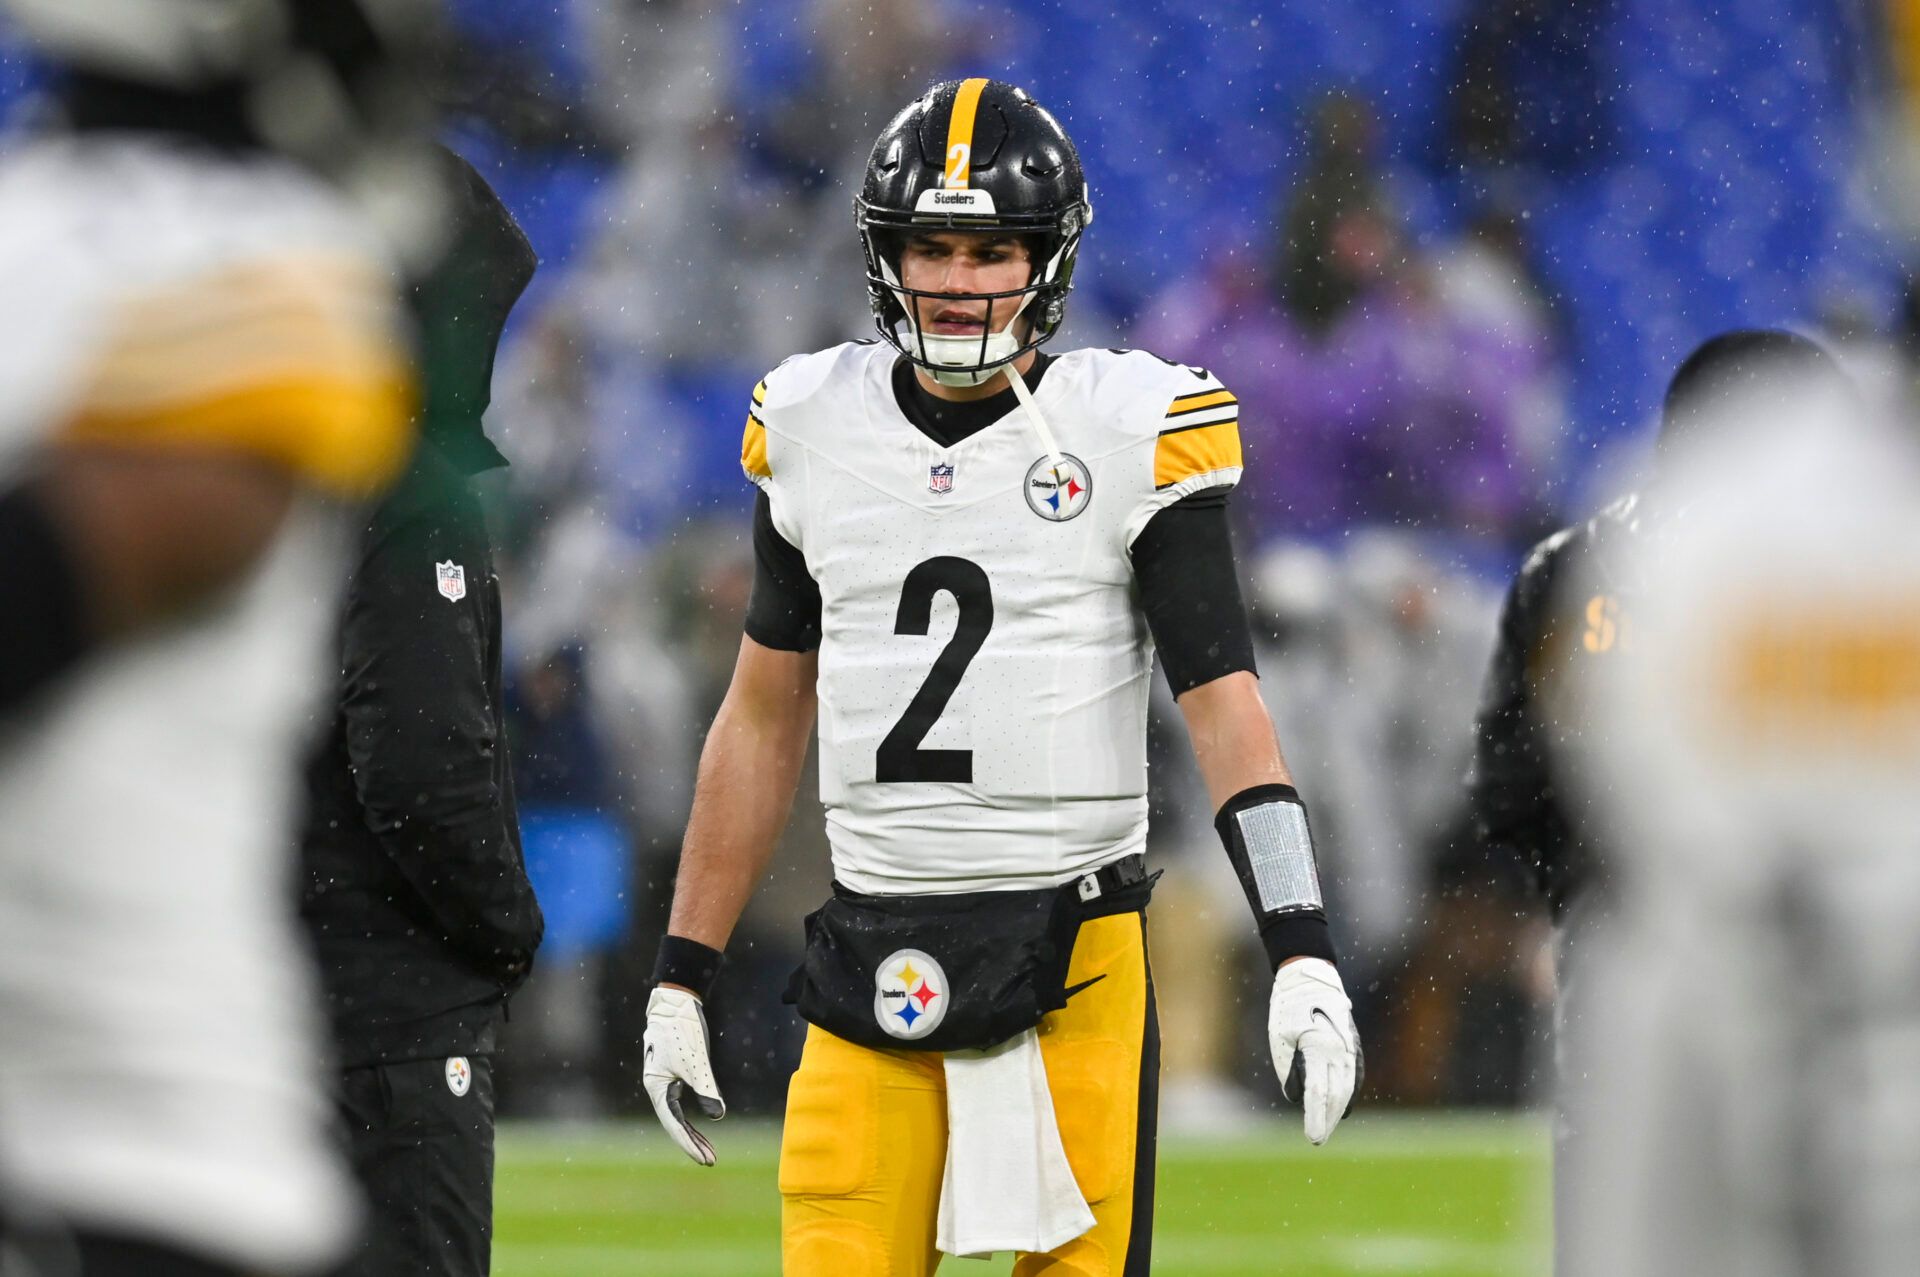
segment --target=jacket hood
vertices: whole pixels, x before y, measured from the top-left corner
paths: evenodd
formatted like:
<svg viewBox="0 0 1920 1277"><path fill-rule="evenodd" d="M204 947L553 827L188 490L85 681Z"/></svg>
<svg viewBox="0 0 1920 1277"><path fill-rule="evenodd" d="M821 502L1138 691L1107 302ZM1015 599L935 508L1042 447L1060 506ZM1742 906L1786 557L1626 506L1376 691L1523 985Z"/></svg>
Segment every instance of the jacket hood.
<svg viewBox="0 0 1920 1277"><path fill-rule="evenodd" d="M504 204L471 164L445 148L440 148L451 223L445 254L412 291L413 310L419 329L422 382L422 434L468 475L507 464L505 459L483 433L482 419L491 397L490 386L498 345L508 316L534 274L538 260L529 241Z"/></svg>

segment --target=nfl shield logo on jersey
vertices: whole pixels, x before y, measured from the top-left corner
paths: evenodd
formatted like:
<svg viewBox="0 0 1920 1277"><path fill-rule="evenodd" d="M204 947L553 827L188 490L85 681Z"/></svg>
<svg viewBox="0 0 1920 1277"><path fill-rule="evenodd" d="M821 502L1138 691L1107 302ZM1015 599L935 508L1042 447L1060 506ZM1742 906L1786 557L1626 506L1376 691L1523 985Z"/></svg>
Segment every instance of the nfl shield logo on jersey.
<svg viewBox="0 0 1920 1277"><path fill-rule="evenodd" d="M929 478L929 490L937 495L952 491L955 468L950 464L934 464L930 467Z"/></svg>
<svg viewBox="0 0 1920 1277"><path fill-rule="evenodd" d="M463 566L450 561L435 564L438 593L451 601L458 601L464 598L467 591Z"/></svg>
<svg viewBox="0 0 1920 1277"><path fill-rule="evenodd" d="M1050 457L1043 457L1033 463L1028 472L1025 483L1025 496L1031 509L1047 521L1062 522L1072 519L1084 510L1090 501L1092 481L1089 469L1083 461L1070 454L1061 454L1059 467L1055 468Z"/></svg>
<svg viewBox="0 0 1920 1277"><path fill-rule="evenodd" d="M875 1017L884 1031L895 1038L910 1040L926 1036L940 1024L946 1014L950 986L940 965L930 956L919 950L901 950L892 954L880 964L876 974Z"/></svg>

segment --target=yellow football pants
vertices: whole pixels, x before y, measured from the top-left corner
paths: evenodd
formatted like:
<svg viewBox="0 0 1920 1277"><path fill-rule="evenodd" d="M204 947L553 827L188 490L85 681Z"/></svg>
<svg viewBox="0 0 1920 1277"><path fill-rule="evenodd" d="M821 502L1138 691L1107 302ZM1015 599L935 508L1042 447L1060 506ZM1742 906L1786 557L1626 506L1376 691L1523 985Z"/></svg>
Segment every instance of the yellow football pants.
<svg viewBox="0 0 1920 1277"><path fill-rule="evenodd" d="M783 1204L783 1271L787 1277L927 1277L940 1263L933 1243L946 1149L944 1074L939 1053L865 1049L811 1026L788 1096L779 1175ZM1015 1277L1145 1277L1150 1259L1158 1066L1158 1028L1145 949L1144 914L1131 913L1090 920L1082 927L1071 959L1068 987L1097 979L1041 1023L1039 1037L1057 1119L1070 1166L1097 1222L1091 1231L1046 1254L1021 1254Z"/></svg>

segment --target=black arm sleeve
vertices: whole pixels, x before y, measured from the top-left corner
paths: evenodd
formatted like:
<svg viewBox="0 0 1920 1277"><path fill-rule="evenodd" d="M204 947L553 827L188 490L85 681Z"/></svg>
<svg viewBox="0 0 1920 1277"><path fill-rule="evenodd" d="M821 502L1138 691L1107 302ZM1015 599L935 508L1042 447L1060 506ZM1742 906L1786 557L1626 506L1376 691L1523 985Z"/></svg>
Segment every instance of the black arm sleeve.
<svg viewBox="0 0 1920 1277"><path fill-rule="evenodd" d="M1225 487L1188 496L1155 514L1132 544L1131 555L1143 610L1160 655L1171 691L1175 696L1230 673L1255 670L1253 644L1231 541Z"/></svg>
<svg viewBox="0 0 1920 1277"><path fill-rule="evenodd" d="M763 490L757 497L753 522L755 573L745 624L746 635L763 646L783 651L808 652L820 646L822 597L801 552L782 536L773 523L769 498Z"/></svg>
<svg viewBox="0 0 1920 1277"><path fill-rule="evenodd" d="M522 869L507 770L497 755L505 748L493 683L499 621L485 528L477 502L463 492L447 502L385 511L349 592L342 632L343 680L341 699L347 749L364 818L384 851L455 946L509 975L522 971L540 937L541 917ZM436 585L436 564L450 561L465 569L464 590L443 593Z"/></svg>
<svg viewBox="0 0 1920 1277"><path fill-rule="evenodd" d="M0 714L6 714L80 660L93 644L86 622L82 583L68 545L36 488L26 484L0 494L0 558L8 567L0 576Z"/></svg>
<svg viewBox="0 0 1920 1277"><path fill-rule="evenodd" d="M1533 555L1515 579L1503 606L1495 649L1485 680L1476 719L1475 754L1467 788L1477 833L1491 855L1527 866L1540 890L1559 911L1581 862L1566 813L1558 798L1552 772L1551 733L1534 698L1534 665L1550 644L1559 552L1544 548Z"/></svg>

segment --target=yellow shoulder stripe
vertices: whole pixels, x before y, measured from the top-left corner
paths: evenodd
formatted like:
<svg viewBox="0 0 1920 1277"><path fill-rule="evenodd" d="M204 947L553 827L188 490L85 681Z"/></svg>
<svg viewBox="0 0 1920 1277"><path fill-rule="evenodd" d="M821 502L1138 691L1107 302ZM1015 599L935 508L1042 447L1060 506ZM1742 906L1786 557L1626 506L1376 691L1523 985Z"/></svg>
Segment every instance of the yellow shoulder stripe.
<svg viewBox="0 0 1920 1277"><path fill-rule="evenodd" d="M752 394L752 399L755 405L764 405L766 394L766 382L763 380L754 387Z"/></svg>
<svg viewBox="0 0 1920 1277"><path fill-rule="evenodd" d="M1158 438L1155 451L1154 480L1156 490L1166 488L1198 475L1243 466L1243 456L1236 418L1226 421L1163 432Z"/></svg>
<svg viewBox="0 0 1920 1277"><path fill-rule="evenodd" d="M400 470L412 448L415 389L411 367L398 339L393 285L361 262L315 258L257 263L185 282L124 307L105 337L62 433L77 442L240 451L286 467L324 490L352 498L375 494Z"/></svg>
<svg viewBox="0 0 1920 1277"><path fill-rule="evenodd" d="M771 478L771 472L768 460L766 431L763 424L750 412L744 428L741 456L742 467L751 476L758 479Z"/></svg>
<svg viewBox="0 0 1920 1277"><path fill-rule="evenodd" d="M1178 397L1173 400L1166 415L1170 418L1221 406L1236 403L1236 398L1231 392L1224 389L1210 390Z"/></svg>
<svg viewBox="0 0 1920 1277"><path fill-rule="evenodd" d="M124 415L90 411L70 420L63 437L80 442L240 451L279 465L340 496L360 498L377 494L406 461L414 438L411 424L416 408L413 384L398 373L382 382L361 382L321 376L292 376Z"/></svg>

